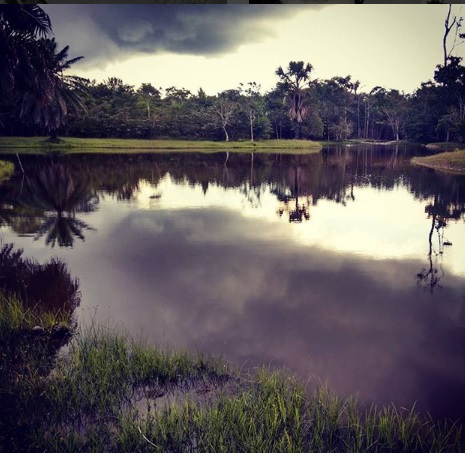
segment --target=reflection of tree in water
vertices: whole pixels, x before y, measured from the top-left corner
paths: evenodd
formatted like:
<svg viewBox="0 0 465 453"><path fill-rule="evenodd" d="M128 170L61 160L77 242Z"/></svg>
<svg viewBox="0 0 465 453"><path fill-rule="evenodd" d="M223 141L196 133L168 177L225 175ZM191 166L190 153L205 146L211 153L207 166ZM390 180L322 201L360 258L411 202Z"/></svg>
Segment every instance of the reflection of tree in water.
<svg viewBox="0 0 465 453"><path fill-rule="evenodd" d="M300 223L304 220L309 220L310 218L309 207L311 203L311 195L301 195L301 182L302 169L295 165L294 170L294 184L290 189L286 190L281 187L276 187L270 191L275 195L280 203L277 213L281 218L285 211L290 223Z"/></svg>
<svg viewBox="0 0 465 453"><path fill-rule="evenodd" d="M40 325L40 331L24 329L19 330L14 326L2 327L0 338L0 349L2 353L2 361L0 361L0 378L3 383L15 374L14 378L18 380L23 365L29 367L28 361L36 354L40 355L42 364L40 372L46 374L52 369L54 357L62 345L68 341L72 330L76 327L75 312L80 303L79 281L72 278L65 263L58 259L53 259L48 263L40 264L34 260L22 257L22 250L13 250L13 244L4 244L0 250L0 299L2 303L6 303L5 297L14 298L20 302L23 312L29 312L55 323L49 326L47 331ZM0 415L2 406L2 393L0 390Z"/></svg>
<svg viewBox="0 0 465 453"><path fill-rule="evenodd" d="M430 289L431 293L437 287L441 287L439 282L444 275L444 271L442 267L441 260L445 247L453 246L451 242L444 238L444 232L449 220L459 221L465 212L465 205L460 206L457 202L459 193L455 193L456 200L451 202L450 198L446 198L441 194L436 193L432 202L425 207L425 211L428 215L428 219L431 219L431 225L428 237L428 266L417 273L417 281L420 286ZM434 231L436 231L437 237L437 246L433 247ZM454 194L454 189L450 193Z"/></svg>
<svg viewBox="0 0 465 453"><path fill-rule="evenodd" d="M25 419L36 417L37 394L25 395L23 386L27 379L43 379L53 370L58 352L69 340L76 326L75 311L80 302L79 284L77 280L72 278L65 264L57 258L40 265L35 260L23 258L21 250L13 250L12 244L4 244L0 250L0 303L7 304L14 300L19 304L21 313L14 318L9 317L1 323L0 336L0 427L5 443L3 451L20 451L19 444L11 441L16 438L20 442L24 435ZM36 319L48 324L32 328L22 319L27 317L26 313ZM30 398L31 413L24 413L25 402L24 398Z"/></svg>
<svg viewBox="0 0 465 453"><path fill-rule="evenodd" d="M444 275L444 271L442 267L441 258L443 253L444 243L443 239L444 227L446 226L446 222L442 218L438 218L434 215L432 218L432 223L428 239L429 246L428 255L428 260L429 266L417 273L417 282L421 287L429 288L431 292L437 287L441 287L439 282ZM438 249L433 249L433 235L435 229L438 237Z"/></svg>
<svg viewBox="0 0 465 453"><path fill-rule="evenodd" d="M440 282L444 275L444 271L441 264L442 257L446 249L453 244L443 236L450 221L458 221L465 216L465 177L452 175L410 165L411 151L417 153L422 151L400 146L376 148L363 146L357 149L352 149L348 155L348 149L339 149L324 152L326 168L338 169L332 177L335 181L340 174L339 193L346 192L348 185L353 192L353 187L367 186L387 190L391 190L399 186L406 186L416 199L426 202L425 212L431 221L428 236L428 264L416 274L417 284L432 291L441 286ZM328 178L323 167L321 179Z"/></svg>
<svg viewBox="0 0 465 453"><path fill-rule="evenodd" d="M332 200L345 206L349 202L355 201L354 187L371 187L383 190L391 190L410 181L411 176L415 179L418 168L412 168L409 162L413 152L418 153L418 149L407 145L403 146L398 145L392 146L381 145L377 147L370 145L359 145L355 146L341 146L323 150L324 165L321 177L321 198Z"/></svg>
<svg viewBox="0 0 465 453"><path fill-rule="evenodd" d="M270 192L275 195L279 203L277 211L278 216L281 217L286 213L289 223L299 223L310 219L310 206L316 204L317 199L314 195L320 182L321 164L321 156L319 155L299 156L294 156L288 157L281 156L276 165L279 172L276 176L276 182L270 183Z"/></svg>
<svg viewBox="0 0 465 453"><path fill-rule="evenodd" d="M84 230L94 230L89 225L76 217L76 213L91 212L97 208L98 198L93 194L88 180L84 177L73 177L68 168L61 164L54 163L40 169L31 175L25 177L24 187L20 200L25 207L42 213L42 222L37 230L35 240L46 235L46 244L51 246L72 247L75 237L84 240Z"/></svg>
<svg viewBox="0 0 465 453"><path fill-rule="evenodd" d="M382 190L391 190L397 187L405 187L419 200L430 200L435 194L446 199L449 206L460 211L465 204L465 178L441 175L430 170L412 166L409 161L413 154L411 148L400 146L395 147L383 146L376 147L363 145L325 149L320 153L305 155L231 153L225 168L224 153L207 154L197 153L166 153L153 155L75 155L59 156L58 161L70 171L75 187L81 178L88 182L88 194L97 193L100 198L106 195L114 196L119 200L130 200L138 193L141 180L147 181L153 186L155 195L158 184L168 175L174 183L198 186L206 193L211 186L238 190L244 195L244 202L254 207L260 206L262 194L271 191L277 198L277 212L293 221L303 221L310 216L311 205L317 204L320 199L333 201L342 205L356 201L357 187L370 187ZM0 192L5 222L20 233L39 232L38 222L57 238L60 234L44 224L43 217L44 209L49 217L54 211L54 206L37 208L25 203L18 206L17 199L24 199L19 190L20 180L17 175L15 180L1 185ZM23 163L27 175L35 174L37 169L44 165L43 160L32 156L24 156ZM9 205L14 206L13 212L21 215L10 216ZM67 228L73 238L80 237ZM78 231L83 236L83 224ZM69 236L63 243L70 243ZM57 231L60 223L55 223Z"/></svg>
<svg viewBox="0 0 465 453"><path fill-rule="evenodd" d="M70 318L80 302L79 284L77 279L71 278L66 265L58 259L54 259L45 264L39 264L35 260L23 258L21 250L13 250L13 244L4 244L0 250L0 291L7 295L17 295L28 308L41 311L60 312Z"/></svg>
<svg viewBox="0 0 465 453"><path fill-rule="evenodd" d="M239 189L244 196L246 200L247 204L255 208L259 207L261 204L261 196L264 191L264 186L262 185L260 179L257 184L255 173L254 162L254 153L251 153L250 158L250 174L249 179L242 184Z"/></svg>

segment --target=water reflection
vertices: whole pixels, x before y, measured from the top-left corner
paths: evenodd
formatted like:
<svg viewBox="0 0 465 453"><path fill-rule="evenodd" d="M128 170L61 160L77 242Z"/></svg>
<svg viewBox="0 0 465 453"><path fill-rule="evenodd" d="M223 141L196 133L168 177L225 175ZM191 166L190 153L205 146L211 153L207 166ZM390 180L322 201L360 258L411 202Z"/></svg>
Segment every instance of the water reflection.
<svg viewBox="0 0 465 453"><path fill-rule="evenodd" d="M231 154L225 167L223 154L185 154L137 155L63 156L47 170L37 170L44 161L36 157L25 159L26 176L37 179L28 186L37 186L42 190L42 183L38 180L48 178L47 172L53 173L52 180L60 181L62 185L52 189L49 183L45 196L49 201L37 203L44 209L54 209L55 203L50 197L61 198L70 183L76 185L76 195L81 197L76 206L60 207L62 211L86 212L80 205L90 202L95 207L97 197L110 196L122 201L136 200L142 183L149 182L154 188L154 194L158 194L157 187L168 174L173 182L193 187L200 186L205 195L212 186L241 190L245 201L256 207L260 204L260 196L267 189L274 193L278 202L276 212L282 213L287 212L287 218L295 216L304 219L309 215L310 206L317 204L319 200L330 200L342 205L356 201L358 187L373 187L382 190L391 190L400 186L406 186L416 199L424 200L429 214L433 210L445 212L448 218L458 220L464 214L464 177L452 176L410 166L409 160L412 155L409 147L386 147L379 149L371 147L326 149L321 153L313 155L301 155ZM33 199L37 191L35 187L31 190ZM2 201L7 198L3 186ZM45 173L42 177L38 175L38 171ZM17 178L16 184L21 185Z"/></svg>
<svg viewBox="0 0 465 453"><path fill-rule="evenodd" d="M94 229L84 221L76 217L76 213L88 213L97 210L98 199L91 187L89 179L84 175L73 175L69 168L61 163L53 162L31 169L22 177L20 187L16 189L16 196L14 200L14 205L7 205L7 215L1 216L4 222L10 224L17 233L23 235L34 235L36 241L44 236L46 245L64 247L72 247L76 238L84 241L84 231Z"/></svg>
<svg viewBox="0 0 465 453"><path fill-rule="evenodd" d="M65 263L61 260L55 258L44 264L23 256L22 250L14 249L12 244L4 244L0 249L0 303L5 304L2 311L3 317L0 330L0 417L5 444L2 444L2 451L17 451L24 436L25 418L47 416L50 412L40 414L41 404L36 404L40 394L30 394L24 391L24 383L32 379L36 380L45 379L55 366L58 352L69 340L76 321L74 315L80 301L79 285L77 279L72 278ZM31 317L40 324L32 328L26 320ZM7 308L14 302L14 313ZM31 413L23 413L26 406L31 409Z"/></svg>
<svg viewBox="0 0 465 453"><path fill-rule="evenodd" d="M300 188L304 184L301 167L295 166L293 170L294 172L294 184L290 191L286 187L278 186L271 191L277 198L280 203L280 206L278 210L278 215L281 217L285 211L286 212L290 222L295 222L299 223L305 220L310 220L309 208L311 201L310 195L301 197L300 194Z"/></svg>
<svg viewBox="0 0 465 453"><path fill-rule="evenodd" d="M221 354L239 364L287 366L305 378L312 375L327 381L340 395L357 394L365 401L410 405L418 399L418 407L439 416L465 417L465 355L462 346L465 340L465 243L465 178L410 166L411 150L405 147L361 148L326 149L315 155L264 155L230 154L226 166L224 154L168 154L144 156L61 156L56 163L65 167L77 185L78 174L86 178L86 192L96 198L85 222L98 230L70 250L57 250L82 282L83 304L93 316L110 317L137 335L141 330L155 343L173 347L187 347ZM21 202L21 174L0 187L5 237L44 259L53 255L45 243L36 243L31 251L31 238L14 235L16 214L26 209L48 212L47 208ZM32 177L46 162L35 157L23 159L26 173Z"/></svg>
<svg viewBox="0 0 465 453"><path fill-rule="evenodd" d="M5 295L18 296L26 308L40 312L48 312L56 315L60 313L70 324L74 313L80 302L79 283L77 279L71 277L66 265L62 260L56 258L45 264L40 264L35 260L23 257L23 249L15 250L13 244L7 243L0 248L0 292Z"/></svg>
<svg viewBox="0 0 465 453"><path fill-rule="evenodd" d="M136 217L120 219L113 233L120 238L117 246L107 251L106 262L113 263L110 275L105 276L105 287L118 286L118 294L111 292L111 310L135 332L142 330L158 344L217 352L244 366L261 365L285 366L305 377L314 376L327 381L341 394L358 393L364 401L409 405L418 399L418 408L430 410L435 415L461 416L465 396L462 390L452 401L442 398L451 386L457 389L465 384L465 358L461 346L465 340L464 279L450 275L439 299L432 303L429 293L418 290L412 277L419 265L419 259L391 259L379 260L332 252L320 247L305 248L285 235L287 224L282 222L277 230L274 224L251 218L245 219L225 209L210 208L184 211L170 210L139 212ZM106 293L100 288L102 281L100 277L89 291L103 301ZM137 288L137 300L130 296L133 288Z"/></svg>
<svg viewBox="0 0 465 453"><path fill-rule="evenodd" d="M445 197L442 192L436 192L425 208L425 212L431 221L431 225L428 237L428 254L429 266L421 270L417 275L418 281L420 285L429 287L431 293L436 287L440 286L439 282L444 275L444 271L442 265L442 256L447 248L453 245L451 241L444 237L445 230L449 221L457 221L464 217L464 206L462 202L459 202L460 193L458 184L455 180L447 192L449 196ZM436 230L437 242L437 246L433 245L434 241L433 234Z"/></svg>
<svg viewBox="0 0 465 453"><path fill-rule="evenodd" d="M369 250L376 234L382 239L391 234L378 222L388 209L399 211L388 214L396 217L400 224L413 216L406 212L401 198L392 201L392 206L382 205L387 201L385 196L369 200L359 199L360 189L370 187L383 192L405 187L415 199L424 203L424 210L431 225L425 234L428 246L423 253L427 261L414 274L419 284L432 290L438 286L442 276L441 264L442 256L452 243L447 237L433 247L433 230L442 237L450 222L457 222L464 218L465 206L465 177L458 177L411 166L412 147L377 147L362 146L324 149L322 153L311 155L231 154L225 166L223 153L213 155L195 154L68 156L49 158L25 157L26 178L18 176L0 187L0 220L21 235L34 235L36 239L44 237L47 245L65 247L75 246L75 239L84 240L85 231L94 228L76 213L89 213L97 209L100 201L109 197L118 201L137 202L144 187L148 184L152 187L149 199L153 210L167 205L162 202L163 186L167 178L178 186L199 187L207 200L210 189L220 187L227 191L234 190L242 195L244 211L262 212L267 209L279 218L284 218L290 223L310 223L315 227L315 220L311 220L311 210L327 201L334 202L350 211L354 218L348 222L354 227L358 219L358 231L365 231L356 240L349 238L351 232L342 229L338 235L340 241L333 235L330 242L348 250ZM200 201L184 195L185 203L178 201L178 205L195 206ZM369 202L371 211L361 210ZM269 194L273 195L275 202L270 204ZM349 215L340 213L341 220Z"/></svg>

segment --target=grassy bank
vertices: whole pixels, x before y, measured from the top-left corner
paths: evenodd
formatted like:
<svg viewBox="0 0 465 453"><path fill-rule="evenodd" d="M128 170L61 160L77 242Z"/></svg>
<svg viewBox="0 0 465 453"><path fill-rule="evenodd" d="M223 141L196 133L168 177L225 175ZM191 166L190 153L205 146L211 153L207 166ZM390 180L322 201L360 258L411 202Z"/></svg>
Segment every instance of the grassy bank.
<svg viewBox="0 0 465 453"><path fill-rule="evenodd" d="M42 362L46 344L51 341L49 333L41 333L42 342L37 342L37 337L22 342L22 352L28 361L21 366L11 363L8 369L4 367L0 382L0 447L9 452L23 451L178 452L302 452L310 451L339 452L464 452L461 430L457 425L438 423L408 410L363 408L354 400L341 400L326 388L309 393L301 383L288 374L259 369L248 374L232 371L225 362L196 354L160 351L127 337L96 325L76 333L64 352L53 358L53 371L43 372ZM44 319L20 317L25 323L11 322L10 333L26 332L34 322L45 323ZM0 320L19 317L0 303ZM3 336L8 330L8 323L2 322ZM2 345L3 362L9 350ZM39 349L43 352L30 357L31 351ZM13 311L19 309L15 301Z"/></svg>
<svg viewBox="0 0 465 453"><path fill-rule="evenodd" d="M458 151L446 152L430 156L422 157L415 157L412 159L412 163L435 169L440 170L446 171L459 174L465 174L465 150L456 150Z"/></svg>
<svg viewBox="0 0 465 453"><path fill-rule="evenodd" d="M52 151L59 151L65 153L81 153L85 152L102 153L131 153L173 151L218 152L222 151L241 152L282 152L303 153L316 152L321 149L321 145L317 142L305 140L271 140L259 141L252 143L248 141L228 142L199 141L185 140L149 140L127 139L101 139L79 138L64 138L58 143L51 143L42 137L0 137L0 153L40 153Z"/></svg>

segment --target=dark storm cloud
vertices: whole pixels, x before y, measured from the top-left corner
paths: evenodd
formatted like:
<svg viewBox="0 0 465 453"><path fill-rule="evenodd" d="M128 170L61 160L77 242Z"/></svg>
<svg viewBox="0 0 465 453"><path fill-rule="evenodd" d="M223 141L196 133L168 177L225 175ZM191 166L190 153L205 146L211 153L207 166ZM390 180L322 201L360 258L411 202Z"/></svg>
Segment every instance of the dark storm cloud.
<svg viewBox="0 0 465 453"><path fill-rule="evenodd" d="M122 60L135 53L149 53L170 52L197 55L214 55L233 51L243 44L260 41L274 34L276 19L294 16L303 7L298 5L284 9L276 6L214 5L120 5L116 4L80 5L49 5L43 8L50 14L55 34L61 45L69 44L73 54L84 55L86 63L117 59Z"/></svg>

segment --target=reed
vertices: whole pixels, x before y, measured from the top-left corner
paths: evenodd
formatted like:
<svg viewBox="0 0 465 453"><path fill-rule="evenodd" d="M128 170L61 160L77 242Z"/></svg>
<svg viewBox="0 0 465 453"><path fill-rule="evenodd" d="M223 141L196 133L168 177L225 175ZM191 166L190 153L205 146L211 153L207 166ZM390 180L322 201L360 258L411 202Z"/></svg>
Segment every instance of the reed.
<svg viewBox="0 0 465 453"><path fill-rule="evenodd" d="M35 372L32 366L24 378L7 389L0 383L0 394L9 392L15 408L9 411L10 418L15 417L15 423L1 423L0 444L9 451L36 451L59 452L77 451L122 452L411 452L464 452L463 434L460 425L448 422L438 422L411 409L364 407L353 398L342 400L324 385L312 391L289 373L260 368L248 372L234 370L223 360L183 351L161 351L113 330L93 323L90 327L78 331L56 360L53 369L47 375Z"/></svg>

